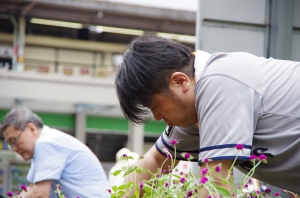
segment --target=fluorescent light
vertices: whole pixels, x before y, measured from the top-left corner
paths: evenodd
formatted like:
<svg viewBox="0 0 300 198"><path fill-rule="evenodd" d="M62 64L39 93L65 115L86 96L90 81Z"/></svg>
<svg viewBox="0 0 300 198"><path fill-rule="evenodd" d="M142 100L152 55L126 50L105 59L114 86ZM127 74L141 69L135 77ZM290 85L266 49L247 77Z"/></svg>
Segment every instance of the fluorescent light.
<svg viewBox="0 0 300 198"><path fill-rule="evenodd" d="M30 22L32 23L46 25L56 26L63 27L71 28L80 29L83 27L83 24L79 23L68 22L62 21L50 20L34 18L31 18Z"/></svg>
<svg viewBox="0 0 300 198"><path fill-rule="evenodd" d="M118 28L114 27L102 26L94 26L96 27L90 29L94 29L97 32L106 32L122 34L133 35L139 36L144 35L144 31L140 30L132 29Z"/></svg>
<svg viewBox="0 0 300 198"><path fill-rule="evenodd" d="M156 36L158 36L170 39L179 41L183 42L194 43L196 42L196 37L194 36L188 35L174 34L159 32L158 33L157 31Z"/></svg>

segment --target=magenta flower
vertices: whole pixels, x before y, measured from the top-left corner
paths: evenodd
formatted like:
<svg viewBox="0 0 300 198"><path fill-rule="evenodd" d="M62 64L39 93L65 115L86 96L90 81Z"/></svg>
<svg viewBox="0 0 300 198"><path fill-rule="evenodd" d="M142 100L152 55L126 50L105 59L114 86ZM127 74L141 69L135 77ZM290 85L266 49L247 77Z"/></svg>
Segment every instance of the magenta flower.
<svg viewBox="0 0 300 198"><path fill-rule="evenodd" d="M220 172L221 168L218 164L215 168L216 172Z"/></svg>
<svg viewBox="0 0 300 198"><path fill-rule="evenodd" d="M203 177L200 181L199 183L201 184L205 184L208 180L208 178L207 177Z"/></svg>
<svg viewBox="0 0 300 198"><path fill-rule="evenodd" d="M25 191L27 191L27 188L25 184L23 184L20 186L20 190L21 189Z"/></svg>
<svg viewBox="0 0 300 198"><path fill-rule="evenodd" d="M191 155L189 155L191 154L186 152L184 156L185 159L189 159Z"/></svg>
<svg viewBox="0 0 300 198"><path fill-rule="evenodd" d="M169 155L168 153L167 158L172 159L172 155L170 153Z"/></svg>
<svg viewBox="0 0 300 198"><path fill-rule="evenodd" d="M245 184L244 187L247 188L248 188L248 184Z"/></svg>
<svg viewBox="0 0 300 198"><path fill-rule="evenodd" d="M260 154L258 158L260 158L258 159L264 163L267 163L267 158L264 154Z"/></svg>
<svg viewBox="0 0 300 198"><path fill-rule="evenodd" d="M165 173L165 170L163 169L160 171L163 173Z"/></svg>
<svg viewBox="0 0 300 198"><path fill-rule="evenodd" d="M127 157L127 154L123 154L123 157Z"/></svg>
<svg viewBox="0 0 300 198"><path fill-rule="evenodd" d="M156 177L158 178L162 175L159 174L157 174Z"/></svg>
<svg viewBox="0 0 300 198"><path fill-rule="evenodd" d="M183 172L180 172L180 175L183 175Z"/></svg>
<svg viewBox="0 0 300 198"><path fill-rule="evenodd" d="M185 178L183 176L180 180L181 183L184 183L185 182Z"/></svg>
<svg viewBox="0 0 300 198"><path fill-rule="evenodd" d="M167 187L168 187L169 183L167 181L164 186Z"/></svg>
<svg viewBox="0 0 300 198"><path fill-rule="evenodd" d="M204 168L203 170L202 168L202 175L204 175L208 172L208 168Z"/></svg>
<svg viewBox="0 0 300 198"><path fill-rule="evenodd" d="M187 195L189 197L191 197L193 194L192 190L191 192L190 190Z"/></svg>
<svg viewBox="0 0 300 198"><path fill-rule="evenodd" d="M177 140L172 140L170 144L172 145L176 145L178 143Z"/></svg>
<svg viewBox="0 0 300 198"><path fill-rule="evenodd" d="M207 159L206 157L203 161L204 163L208 163L209 161L208 157Z"/></svg>
<svg viewBox="0 0 300 198"><path fill-rule="evenodd" d="M213 197L209 195L208 197L207 195L207 198L211 198Z"/></svg>
<svg viewBox="0 0 300 198"><path fill-rule="evenodd" d="M235 194L233 192L232 197L235 197Z"/></svg>
<svg viewBox="0 0 300 198"><path fill-rule="evenodd" d="M280 195L279 191L278 193L277 191L274 195L275 197L279 197Z"/></svg>
<svg viewBox="0 0 300 198"><path fill-rule="evenodd" d="M284 189L280 190L284 193L287 191Z"/></svg>
<svg viewBox="0 0 300 198"><path fill-rule="evenodd" d="M9 192L8 191L7 196L12 197L13 196L13 192Z"/></svg>
<svg viewBox="0 0 300 198"><path fill-rule="evenodd" d="M241 144L237 144L236 147L237 150L243 150L244 146Z"/></svg>
<svg viewBox="0 0 300 198"><path fill-rule="evenodd" d="M112 193L111 189L106 190L109 192L107 193Z"/></svg>
<svg viewBox="0 0 300 198"><path fill-rule="evenodd" d="M271 192L272 191L268 188L267 187L264 191L265 193L270 194Z"/></svg>
<svg viewBox="0 0 300 198"><path fill-rule="evenodd" d="M258 190L255 192L259 195L261 192Z"/></svg>
<svg viewBox="0 0 300 198"><path fill-rule="evenodd" d="M144 188L144 182L140 182L139 186L141 190L142 189Z"/></svg>
<svg viewBox="0 0 300 198"><path fill-rule="evenodd" d="M249 177L248 183L252 183L252 179L250 178Z"/></svg>

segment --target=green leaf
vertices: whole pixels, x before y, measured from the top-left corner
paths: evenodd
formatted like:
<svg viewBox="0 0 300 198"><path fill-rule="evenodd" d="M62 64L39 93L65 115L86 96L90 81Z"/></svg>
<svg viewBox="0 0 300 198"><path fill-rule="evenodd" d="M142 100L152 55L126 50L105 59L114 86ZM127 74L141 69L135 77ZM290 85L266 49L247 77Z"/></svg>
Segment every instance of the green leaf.
<svg viewBox="0 0 300 198"><path fill-rule="evenodd" d="M112 189L115 193L117 190L117 186L115 184L113 187L112 185Z"/></svg>
<svg viewBox="0 0 300 198"><path fill-rule="evenodd" d="M220 194L227 197L231 197L231 193L226 189L222 187L218 186L215 186L215 187Z"/></svg>
<svg viewBox="0 0 300 198"><path fill-rule="evenodd" d="M117 187L118 190L122 190L126 189L127 185L128 184L124 184Z"/></svg>
<svg viewBox="0 0 300 198"><path fill-rule="evenodd" d="M110 175L116 176L119 175L122 171L123 170L118 170L114 172Z"/></svg>
<svg viewBox="0 0 300 198"><path fill-rule="evenodd" d="M139 197L139 191L137 190L136 189L134 193L135 197Z"/></svg>
<svg viewBox="0 0 300 198"><path fill-rule="evenodd" d="M135 171L135 168L130 168L124 173L123 177L127 176L129 174L134 171Z"/></svg>

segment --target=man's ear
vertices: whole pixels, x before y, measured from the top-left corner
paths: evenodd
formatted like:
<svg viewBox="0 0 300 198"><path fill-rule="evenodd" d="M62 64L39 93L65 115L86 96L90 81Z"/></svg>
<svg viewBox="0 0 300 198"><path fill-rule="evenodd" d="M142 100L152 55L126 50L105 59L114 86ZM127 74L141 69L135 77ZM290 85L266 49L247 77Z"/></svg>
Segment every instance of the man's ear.
<svg viewBox="0 0 300 198"><path fill-rule="evenodd" d="M188 76L185 74L181 72L175 72L171 75L170 80L170 88L175 87L173 88L178 87L180 86L183 92L186 92L189 88L190 84L190 80Z"/></svg>
<svg viewBox="0 0 300 198"><path fill-rule="evenodd" d="M36 125L30 122L27 124L27 126L29 131L34 134L38 134L38 129Z"/></svg>

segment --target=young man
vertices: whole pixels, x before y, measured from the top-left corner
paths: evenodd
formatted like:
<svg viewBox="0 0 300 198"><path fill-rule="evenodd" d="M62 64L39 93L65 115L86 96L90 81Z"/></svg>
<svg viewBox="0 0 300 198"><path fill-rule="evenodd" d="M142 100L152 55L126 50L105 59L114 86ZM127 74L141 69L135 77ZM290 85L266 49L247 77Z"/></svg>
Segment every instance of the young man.
<svg viewBox="0 0 300 198"><path fill-rule="evenodd" d="M34 113L30 109L23 107L18 107L11 110L4 118L0 128L0 132L2 132L7 143L14 151L21 155L24 160L32 160L30 169L26 179L30 182L29 191L22 194L22 198L56 198L57 194L54 193L56 184L59 184L63 194L71 198L79 197L83 198L100 197L108 197L107 190L109 186L105 173L98 159L87 146L75 138L65 133L49 127L43 124L42 120Z"/></svg>
<svg viewBox="0 0 300 198"><path fill-rule="evenodd" d="M203 159L208 158L214 160L208 164L212 166L222 163L222 176L226 175L228 170L237 154L233 148L238 144L243 144L244 152L239 154L235 167L245 173L251 169L252 165L249 160L251 153L258 156L262 153L268 157L267 164L262 164L257 168L253 177L276 186L299 193L300 173L300 111L300 62L269 59L242 52L232 53L217 53L211 54L201 51L194 53L187 47L174 41L153 36L142 36L131 42L128 49L124 54L124 60L117 75L115 82L120 105L127 119L134 123L143 123L148 120L147 116L150 109L156 120L163 120L168 126L155 145L138 164L155 172L165 159L162 149L167 147L171 153L170 141L175 139L180 143L175 146L179 151L176 158L183 161L180 152L189 152L196 158L201 167ZM142 179L148 179L150 175L144 175ZM216 177L216 182L220 182Z"/></svg>

